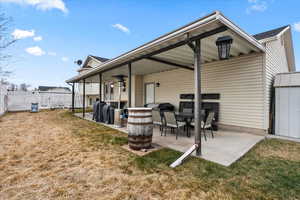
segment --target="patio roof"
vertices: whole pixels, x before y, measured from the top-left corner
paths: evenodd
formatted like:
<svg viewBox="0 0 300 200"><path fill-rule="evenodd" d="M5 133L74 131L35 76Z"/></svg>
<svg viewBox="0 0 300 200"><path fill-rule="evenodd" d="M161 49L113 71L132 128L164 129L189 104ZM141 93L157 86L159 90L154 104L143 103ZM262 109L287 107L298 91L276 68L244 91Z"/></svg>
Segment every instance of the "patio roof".
<svg viewBox="0 0 300 200"><path fill-rule="evenodd" d="M216 11L211 14L173 31L132 50L106 62L86 72L76 76L66 81L67 83L75 82L79 82L84 79L88 82L99 82L99 73L105 73L109 76L117 74L127 73L127 65L132 62L132 74L145 74L168 70L179 67L193 70L194 55L187 43L202 38L201 43L202 47L201 48L202 62L204 63L213 62L219 60L217 48L215 44L216 39L221 36L230 35L234 41L231 50L231 57L257 52L265 52L265 47L252 36L242 30L218 11Z"/></svg>

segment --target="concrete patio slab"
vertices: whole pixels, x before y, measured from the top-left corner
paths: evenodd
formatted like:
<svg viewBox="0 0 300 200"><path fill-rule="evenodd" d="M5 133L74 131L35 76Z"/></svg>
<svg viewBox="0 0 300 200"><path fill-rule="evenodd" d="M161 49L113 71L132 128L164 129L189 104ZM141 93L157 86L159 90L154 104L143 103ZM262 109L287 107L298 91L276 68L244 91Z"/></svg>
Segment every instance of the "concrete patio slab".
<svg viewBox="0 0 300 200"><path fill-rule="evenodd" d="M210 134L206 134L209 136L206 141L202 137L202 158L225 166L229 166L240 158L252 148L256 144L264 138L263 136L260 136L244 133L225 131L215 131L214 138L211 138ZM183 152L187 151L194 143L194 139L193 135L189 138L185 136L180 137L176 140L176 136L169 133L165 136L161 136L158 129L155 129L153 138L153 142L163 146ZM195 153L192 154L196 157Z"/></svg>
<svg viewBox="0 0 300 200"><path fill-rule="evenodd" d="M238 132L218 130L220 131L214 131L215 135L213 139L210 134L211 133L207 133L208 138L206 142L202 137L202 156L199 156L206 160L214 162L224 166L229 166L233 163L239 159L251 149L256 144L265 138L264 136L260 136L246 133ZM160 132L158 128L154 128L153 137L153 143L182 152L186 151L194 144L194 140L193 131L191 133L191 137L187 137L183 132L176 141L175 135L168 132L166 136L161 136ZM127 128L116 128L114 125L102 124L120 131L127 133ZM86 113L85 119L92 121L92 116L90 113ZM75 115L82 118L82 113L76 113ZM192 156L196 156L194 152Z"/></svg>

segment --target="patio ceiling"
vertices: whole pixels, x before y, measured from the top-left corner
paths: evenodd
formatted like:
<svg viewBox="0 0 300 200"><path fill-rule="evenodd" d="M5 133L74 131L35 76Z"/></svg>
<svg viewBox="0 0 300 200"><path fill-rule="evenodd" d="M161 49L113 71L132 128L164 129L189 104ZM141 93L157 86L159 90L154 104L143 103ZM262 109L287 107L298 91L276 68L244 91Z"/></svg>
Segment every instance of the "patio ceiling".
<svg viewBox="0 0 300 200"><path fill-rule="evenodd" d="M103 80L111 78L111 76L120 74L127 75L128 71L127 65L131 62L132 64L132 74L143 75L178 68L178 67L193 68L194 58L194 53L187 44L187 41L193 41L193 39L201 38L201 49L202 63L207 63L219 60L217 48L215 42L218 37L230 35L233 39L233 43L231 49L231 57L247 54L254 52L264 52L265 50L264 46L251 36L244 32L218 12L215 12L201 19L191 23L183 27L158 38L150 42L127 53L121 55L100 65L97 67L83 74L79 75L67 80L67 82L78 82L85 78L87 82L99 82L99 73L103 73Z"/></svg>
<svg viewBox="0 0 300 200"><path fill-rule="evenodd" d="M169 70L176 69L176 67L171 65L159 63L147 59L143 59L136 62L132 63L132 75L142 75L160 72ZM118 75L123 75L128 76L128 65L124 65L119 67L118 68L107 71L102 74L102 79L103 81L114 80L113 76ZM86 78L86 82L89 83L99 83L99 75L97 74Z"/></svg>
<svg viewBox="0 0 300 200"><path fill-rule="evenodd" d="M238 56L248 54L254 52L260 52L248 42L246 41L238 35L229 30L222 32L206 38L201 40L201 49L202 63L207 63L219 60L218 54L218 50L215 41L220 37L229 35L234 39L232 44L230 53L232 58ZM154 56L153 57L162 59L188 66L193 67L194 60L193 55L194 55L192 49L186 45L184 45L174 49L164 52Z"/></svg>

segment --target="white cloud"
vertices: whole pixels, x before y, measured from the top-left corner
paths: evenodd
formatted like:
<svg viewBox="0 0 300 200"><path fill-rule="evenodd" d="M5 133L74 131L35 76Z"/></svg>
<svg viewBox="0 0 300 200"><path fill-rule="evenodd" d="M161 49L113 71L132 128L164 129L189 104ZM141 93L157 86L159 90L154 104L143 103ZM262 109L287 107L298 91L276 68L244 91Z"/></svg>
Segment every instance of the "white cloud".
<svg viewBox="0 0 300 200"><path fill-rule="evenodd" d="M55 52L48 52L48 55L52 56L56 56L58 54Z"/></svg>
<svg viewBox="0 0 300 200"><path fill-rule="evenodd" d="M39 41L43 40L42 36L37 36L32 39L35 41Z"/></svg>
<svg viewBox="0 0 300 200"><path fill-rule="evenodd" d="M31 31L27 30L16 29L10 34L12 35L14 39L22 39L30 37L33 37L35 35L35 31L33 30L29 30Z"/></svg>
<svg viewBox="0 0 300 200"><path fill-rule="evenodd" d="M65 13L68 13L68 9L67 9L63 0L0 0L0 2L7 3L14 3L22 5L30 5L35 7L39 10L46 10L57 9Z"/></svg>
<svg viewBox="0 0 300 200"><path fill-rule="evenodd" d="M202 12L199 16L199 17L203 17L207 15L207 13L206 12Z"/></svg>
<svg viewBox="0 0 300 200"><path fill-rule="evenodd" d="M125 26L121 24L115 24L111 26L121 31L129 34L130 32L130 30Z"/></svg>
<svg viewBox="0 0 300 200"><path fill-rule="evenodd" d="M60 59L64 62L68 62L69 60L69 58L67 57L63 57Z"/></svg>
<svg viewBox="0 0 300 200"><path fill-rule="evenodd" d="M257 11L261 11L261 12L266 10L267 8L267 6L265 2L264 3L252 5L250 8L252 10Z"/></svg>
<svg viewBox="0 0 300 200"><path fill-rule="evenodd" d="M259 0L248 0L248 2L250 5L246 10L247 14L250 14L252 12L256 12L254 11L260 12L264 12L266 9L267 11L268 5L267 1Z"/></svg>
<svg viewBox="0 0 300 200"><path fill-rule="evenodd" d="M300 32L300 22L296 22L298 23L294 23L294 29L299 32Z"/></svg>
<svg viewBox="0 0 300 200"><path fill-rule="evenodd" d="M40 56L45 55L45 53L40 47L36 46L32 47L30 47L25 49L26 52L32 55L36 56Z"/></svg>

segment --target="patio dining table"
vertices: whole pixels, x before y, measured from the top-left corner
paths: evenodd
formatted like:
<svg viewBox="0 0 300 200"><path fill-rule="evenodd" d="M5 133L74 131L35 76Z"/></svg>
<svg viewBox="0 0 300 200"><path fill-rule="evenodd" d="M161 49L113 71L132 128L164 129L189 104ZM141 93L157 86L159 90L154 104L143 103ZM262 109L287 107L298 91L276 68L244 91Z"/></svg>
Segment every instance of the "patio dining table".
<svg viewBox="0 0 300 200"><path fill-rule="evenodd" d="M191 125L192 120L193 122L194 117L194 113L184 112L179 112L175 113L177 115L175 116L182 119L186 122L187 136L190 137L191 135L190 131ZM205 121L203 120L205 117L205 112L201 112L202 121Z"/></svg>

